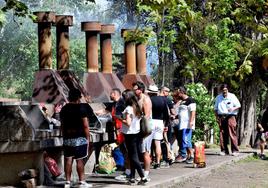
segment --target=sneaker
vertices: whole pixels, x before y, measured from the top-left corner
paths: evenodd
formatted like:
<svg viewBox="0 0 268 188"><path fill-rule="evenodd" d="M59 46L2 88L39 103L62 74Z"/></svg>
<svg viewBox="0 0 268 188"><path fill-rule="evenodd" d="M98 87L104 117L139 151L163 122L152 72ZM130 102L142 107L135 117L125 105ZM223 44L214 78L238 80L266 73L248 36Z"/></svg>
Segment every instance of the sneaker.
<svg viewBox="0 0 268 188"><path fill-rule="evenodd" d="M168 162L164 161L162 163L161 161L160 167L163 168L170 168L170 166Z"/></svg>
<svg viewBox="0 0 268 188"><path fill-rule="evenodd" d="M64 188L70 188L71 186L71 182L70 181L66 181L64 185Z"/></svg>
<svg viewBox="0 0 268 188"><path fill-rule="evenodd" d="M194 159L191 155L191 157L187 158L186 163L189 164L193 164Z"/></svg>
<svg viewBox="0 0 268 188"><path fill-rule="evenodd" d="M260 159L265 160L266 158L267 157L263 154L260 154L259 158L260 156Z"/></svg>
<svg viewBox="0 0 268 188"><path fill-rule="evenodd" d="M154 169L160 169L160 165L161 164L157 163L154 165Z"/></svg>
<svg viewBox="0 0 268 188"><path fill-rule="evenodd" d="M88 184L88 183L84 181L80 181L78 184L78 187L81 188L86 188L93 187L93 185L92 184Z"/></svg>
<svg viewBox="0 0 268 188"><path fill-rule="evenodd" d="M181 163L186 161L187 158L186 157L178 156L177 156L175 160L175 162Z"/></svg>
<svg viewBox="0 0 268 188"><path fill-rule="evenodd" d="M227 154L223 151L222 151L218 154L221 156L225 156Z"/></svg>
<svg viewBox="0 0 268 188"><path fill-rule="evenodd" d="M173 159L169 159L168 162L170 167L175 161Z"/></svg>
<svg viewBox="0 0 268 188"><path fill-rule="evenodd" d="M131 185L135 185L136 182L134 178L132 178L128 180L128 184Z"/></svg>
<svg viewBox="0 0 268 188"><path fill-rule="evenodd" d="M129 177L129 175L128 175L124 173L120 175L115 177L115 180L122 181L128 181Z"/></svg>
<svg viewBox="0 0 268 188"><path fill-rule="evenodd" d="M138 183L138 185L145 185L149 183L148 179L144 177L144 178L141 179Z"/></svg>
<svg viewBox="0 0 268 188"><path fill-rule="evenodd" d="M145 176L145 177L148 181L149 183L151 180L151 179L149 175ZM138 177L134 179L138 182L141 181L141 177Z"/></svg>
<svg viewBox="0 0 268 188"><path fill-rule="evenodd" d="M235 156L239 156L239 152L233 152L232 155Z"/></svg>

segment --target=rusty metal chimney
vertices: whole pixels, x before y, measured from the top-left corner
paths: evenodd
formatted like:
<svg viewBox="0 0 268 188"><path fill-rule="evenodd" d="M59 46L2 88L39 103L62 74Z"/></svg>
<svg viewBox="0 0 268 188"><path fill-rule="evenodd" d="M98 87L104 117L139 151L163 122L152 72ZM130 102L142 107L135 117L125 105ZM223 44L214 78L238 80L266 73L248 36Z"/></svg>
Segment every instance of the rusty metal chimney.
<svg viewBox="0 0 268 188"><path fill-rule="evenodd" d="M86 49L87 55L86 53L87 67L87 72L98 72L98 34L100 30L101 32L101 26L100 22L93 21L91 22L82 22L81 25L81 30L86 32Z"/></svg>
<svg viewBox="0 0 268 188"><path fill-rule="evenodd" d="M122 92L126 89L125 88L117 76L117 75L112 72L112 47L111 36L114 32L115 30L115 26L112 24L104 24L106 25L101 25L100 37L100 41L101 61L101 67L102 73L107 82L109 83L111 88L117 88L121 90Z"/></svg>
<svg viewBox="0 0 268 188"><path fill-rule="evenodd" d="M148 86L155 83L154 82L147 74L146 61L146 44L141 43L137 43L139 44L136 44L136 56L137 70L137 74L141 75L140 76L140 77L145 85Z"/></svg>
<svg viewBox="0 0 268 188"><path fill-rule="evenodd" d="M57 71L69 89L71 89L76 88L80 90L82 94L82 97L81 102L86 102L89 97L83 85L77 77L73 71L69 70L70 55L69 44L69 26L73 26L73 16L69 15L56 15L56 20L55 24L56 28L57 54Z"/></svg>
<svg viewBox="0 0 268 188"><path fill-rule="evenodd" d="M146 67L146 45L141 43L137 44L136 45L136 57L137 69L137 73L141 75L145 75L147 74Z"/></svg>
<svg viewBox="0 0 268 188"><path fill-rule="evenodd" d="M125 41L124 44L125 61L125 65L126 73L123 77L122 82L126 89L132 89L132 83L138 81L142 81L139 75L136 74L136 46L134 41ZM129 29L122 29L121 31L121 35L124 39L125 34L128 32L132 32L135 30Z"/></svg>
<svg viewBox="0 0 268 188"><path fill-rule="evenodd" d="M55 22L56 27L56 31L57 57L57 70L68 69L69 69L70 50L69 49L69 26L72 26L73 24L73 16L67 15L56 15L56 24Z"/></svg>
<svg viewBox="0 0 268 188"><path fill-rule="evenodd" d="M40 102L51 103L56 104L64 101L67 102L68 100L68 93L69 89L56 71L52 70L52 52L51 29L51 24L55 22L55 12L36 12L34 13L37 17L36 23L38 23L38 32L39 54L39 71L35 72L35 77L33 87L32 102Z"/></svg>
<svg viewBox="0 0 268 188"><path fill-rule="evenodd" d="M86 32L86 50L87 56L86 54L87 66L87 71L84 75L84 81L83 79L84 86L89 95L90 95L93 102L109 102L110 100L110 92L112 88L111 87L104 77L103 74L98 71L98 38L98 34L101 30L101 22L92 21L90 22L82 22L81 25L81 30Z"/></svg>
<svg viewBox="0 0 268 188"><path fill-rule="evenodd" d="M53 12L34 12L34 13L37 17L36 21L34 22L38 23L38 36L39 56L39 70L44 69L52 69L52 44L51 25L54 21L55 23L55 13Z"/></svg>
<svg viewBox="0 0 268 188"><path fill-rule="evenodd" d="M105 25L101 25L100 38L100 43L101 61L101 69L103 73L112 73L112 50L111 35L114 33L115 29L114 25L112 24L109 24Z"/></svg>

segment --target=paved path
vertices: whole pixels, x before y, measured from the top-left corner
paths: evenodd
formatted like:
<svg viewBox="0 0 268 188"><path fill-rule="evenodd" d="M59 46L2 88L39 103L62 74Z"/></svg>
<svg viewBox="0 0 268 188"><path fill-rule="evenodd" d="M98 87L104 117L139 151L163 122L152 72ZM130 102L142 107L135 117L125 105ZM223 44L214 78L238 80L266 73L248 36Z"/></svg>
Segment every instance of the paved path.
<svg viewBox="0 0 268 188"><path fill-rule="evenodd" d="M194 168L193 165L188 164L184 163L175 163L169 168L156 170L152 169L150 174L151 180L146 186L130 186L122 182L114 181L114 177L119 173L110 175L96 174L88 175L87 180L88 182L93 184L94 187L117 188L130 187L153 187L153 188L157 187L161 188L172 187L177 184L182 182L190 178L209 174L212 170L220 167L227 164L243 159L251 155L255 152L254 150L241 152L239 156L235 157L230 155L226 156L219 156L219 151L211 150L206 150L206 160L207 166L204 168Z"/></svg>

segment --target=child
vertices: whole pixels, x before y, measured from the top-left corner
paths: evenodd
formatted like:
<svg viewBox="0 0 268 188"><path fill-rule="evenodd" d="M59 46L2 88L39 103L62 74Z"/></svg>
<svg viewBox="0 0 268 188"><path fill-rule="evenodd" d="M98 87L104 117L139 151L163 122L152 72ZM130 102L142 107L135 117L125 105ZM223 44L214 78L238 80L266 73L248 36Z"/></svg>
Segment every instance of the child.
<svg viewBox="0 0 268 188"><path fill-rule="evenodd" d="M266 143L267 138L268 140L268 107L266 107L266 109L262 116L261 123L258 122L257 125L257 131L258 131L256 139L258 142L260 139L260 148L261 152L260 157L261 159L265 159L266 158L264 154L264 150Z"/></svg>
<svg viewBox="0 0 268 188"><path fill-rule="evenodd" d="M267 134L268 132L266 132L265 134L264 129L260 123L258 121L257 126L257 135L256 140L261 142L259 142L260 151L261 153L260 152L260 157L261 159L265 159L266 158L264 153L264 149L266 144Z"/></svg>

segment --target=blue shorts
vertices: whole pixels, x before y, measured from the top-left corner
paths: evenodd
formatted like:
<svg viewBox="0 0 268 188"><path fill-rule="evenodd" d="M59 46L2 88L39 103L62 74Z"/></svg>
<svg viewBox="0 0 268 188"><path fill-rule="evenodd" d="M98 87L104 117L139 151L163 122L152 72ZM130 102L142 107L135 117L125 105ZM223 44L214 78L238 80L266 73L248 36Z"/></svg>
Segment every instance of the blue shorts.
<svg viewBox="0 0 268 188"><path fill-rule="evenodd" d="M178 131L181 131L182 137L182 147L185 148L192 148L192 129L183 129Z"/></svg>
<svg viewBox="0 0 268 188"><path fill-rule="evenodd" d="M87 157L88 155L88 144L84 144L86 145L76 146L63 146L64 156L65 157L67 158L71 157L75 159L82 159Z"/></svg>

